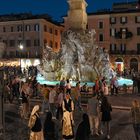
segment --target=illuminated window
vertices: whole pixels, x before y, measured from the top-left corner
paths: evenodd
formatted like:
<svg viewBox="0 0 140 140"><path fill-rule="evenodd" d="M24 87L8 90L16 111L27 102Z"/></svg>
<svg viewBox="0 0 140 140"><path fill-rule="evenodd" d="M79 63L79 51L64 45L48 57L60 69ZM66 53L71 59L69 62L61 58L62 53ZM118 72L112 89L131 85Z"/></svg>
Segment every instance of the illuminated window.
<svg viewBox="0 0 140 140"><path fill-rule="evenodd" d="M39 24L35 24L34 27L34 31L39 31Z"/></svg>
<svg viewBox="0 0 140 140"><path fill-rule="evenodd" d="M18 25L17 27L17 31L20 32L22 31L22 25Z"/></svg>
<svg viewBox="0 0 140 140"><path fill-rule="evenodd" d="M110 36L114 37L116 32L116 29L115 28L111 28L110 31Z"/></svg>
<svg viewBox="0 0 140 140"><path fill-rule="evenodd" d="M31 31L31 29L30 25L26 25L25 28L26 31Z"/></svg>
<svg viewBox="0 0 140 140"><path fill-rule="evenodd" d="M120 19L120 23L127 23L127 17L121 17Z"/></svg>
<svg viewBox="0 0 140 140"><path fill-rule="evenodd" d="M135 19L135 23L140 23L140 16L136 16Z"/></svg>
<svg viewBox="0 0 140 140"><path fill-rule="evenodd" d="M125 52L126 50L126 44L121 44L120 47L121 52Z"/></svg>
<svg viewBox="0 0 140 140"><path fill-rule="evenodd" d="M117 23L116 22L116 17L111 17L110 19L110 23L113 24Z"/></svg>
<svg viewBox="0 0 140 140"><path fill-rule="evenodd" d="M116 51L116 44L110 44L110 51Z"/></svg>

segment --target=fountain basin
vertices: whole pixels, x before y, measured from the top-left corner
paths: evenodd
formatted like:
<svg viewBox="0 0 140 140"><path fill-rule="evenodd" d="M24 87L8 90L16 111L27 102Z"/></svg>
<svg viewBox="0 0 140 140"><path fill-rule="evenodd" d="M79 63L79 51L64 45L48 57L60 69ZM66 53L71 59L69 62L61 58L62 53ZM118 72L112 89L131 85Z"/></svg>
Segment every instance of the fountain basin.
<svg viewBox="0 0 140 140"><path fill-rule="evenodd" d="M39 74L37 76L37 82L41 84L41 85L45 84L49 86L55 86L55 85L60 83L60 81L49 81L45 80L45 78ZM124 85L128 86L132 86L133 85L133 81L130 79L128 79L120 77L119 79L118 77L118 82L120 87ZM94 82L81 82L80 84L81 86L85 84L86 83L87 83L88 87L92 87L96 84ZM72 86L75 87L77 82L75 81L71 81Z"/></svg>

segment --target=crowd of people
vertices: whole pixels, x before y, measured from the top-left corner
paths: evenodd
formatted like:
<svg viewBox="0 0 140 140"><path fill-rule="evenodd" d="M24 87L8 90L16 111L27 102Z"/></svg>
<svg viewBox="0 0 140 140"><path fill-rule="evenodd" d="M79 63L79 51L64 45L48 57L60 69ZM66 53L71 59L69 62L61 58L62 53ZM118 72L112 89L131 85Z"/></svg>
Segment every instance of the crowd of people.
<svg viewBox="0 0 140 140"><path fill-rule="evenodd" d="M100 118L101 114L101 112L104 112L104 108L102 106L102 100L106 98L104 95L102 88L100 90L100 86L96 83L94 88L92 88L92 95L96 97L91 98L88 102L87 108L88 112L84 110L81 104L81 92L89 92L89 89L86 82L82 87L80 83L81 82L77 82L76 87L72 87L70 80L61 79L60 83L55 86L40 85L37 81L35 76L34 76L26 81L21 81L20 77L16 76L14 76L9 82L8 80L5 86L4 99L5 103L12 103L16 101L20 105L22 102L22 106L20 110L20 114L23 119L28 120L29 120L29 126L31 130L30 140L41 140L41 134L43 138L44 139L49 140L55 140L54 137L57 139L56 136L57 136L54 128L55 128L55 124L52 120L58 120L61 122L60 126L62 131L62 135L63 139L71 139L76 138L76 140L80 140L79 135L78 133L84 129L79 126L77 130L76 134L74 134L74 110L76 109L82 113L84 113L83 116L83 123L87 123L88 120L90 124L85 127L90 127L86 129L87 133L85 133L85 140L88 140L90 134L91 135L95 135L99 136L99 134L102 134L100 130L101 122L102 121L106 121ZM40 108L38 105L34 107L31 113L31 108L30 101L32 97L37 97L41 98L42 104L41 102ZM41 121L40 114L42 114L46 113L47 111L47 115L43 127ZM109 128L108 129L107 127L108 131L107 137L109 138L110 137L109 133ZM94 120L96 114L97 118ZM109 120L110 121L111 119L111 115ZM110 126L107 124L108 128ZM93 108L95 109L93 112ZM87 119L86 117L87 114ZM38 132L40 133L35 133Z"/></svg>
<svg viewBox="0 0 140 140"><path fill-rule="evenodd" d="M98 93L92 93L93 97L88 100L87 107L86 111L84 111L81 105L81 101L80 103L77 96L79 96L80 95L73 96L73 92L75 93L80 91L79 87L79 83L77 83L76 87L72 90L69 85L69 81L67 79L67 83L65 86L65 90L64 88L60 88L61 86L56 85L55 87L51 87L51 88L44 85L43 90L44 100L42 104L43 110L39 113L44 113L44 108L48 110L45 112L47 112L43 127L42 125L41 127L41 120L38 113L39 109L38 105L33 108L29 121L29 126L31 130L30 139L31 140L37 139L38 140L53 140L58 139L54 136L57 136L55 130L55 122L52 120L56 119L62 122L60 126L62 131L62 136L64 140L68 140L67 139L71 140L75 138L75 140L89 140L90 135L95 136L95 137L103 134L103 131L101 126L103 121L104 126L105 124L106 126L107 133L106 135L107 139L110 139L110 127L109 123L111 120L111 113L110 113L112 110L111 105L108 101L106 96L104 96L101 91L102 96L99 103L99 101L97 97ZM79 125L77 129L76 133L74 133L74 111L76 107L76 105L79 112L80 110L83 114L83 120ZM44 107L44 102L47 106Z"/></svg>
<svg viewBox="0 0 140 140"><path fill-rule="evenodd" d="M37 83L36 76L37 73L36 68L28 68L28 74L32 77L23 82L18 75L21 75L16 70L12 70L9 75L10 79L6 80L4 91L4 101L11 103L16 100L19 105L22 101L22 105L20 114L22 118L29 121L28 125L30 129L30 140L57 140L58 136L56 129L56 124L54 120L58 120L60 122L59 127L61 131L62 136L64 140L70 139L81 140L89 140L90 136L97 137L102 134L106 135L106 139L110 139L110 121L112 120L111 113L112 109L111 105L108 101L108 95L117 95L119 86L118 87L118 82L117 77L112 77L110 81L109 87L105 77L100 78L96 79L95 84L93 88L89 88L87 83L81 86L80 81L76 83L76 87L72 87L70 79L65 80L64 78L59 82L61 83L54 86L47 86L46 84L42 85ZM139 139L140 131L140 106L138 102L134 101L132 105L132 109L131 110L132 114L134 131L136 135L137 140ZM87 108L83 108L81 104L81 94L84 92L89 92L92 94L92 98L88 99L87 104ZM74 130L75 126L76 128L74 120L75 110L79 111L83 114L81 122L75 132ZM39 97L42 101L41 105L37 105L31 110L30 100L34 97ZM44 122L40 116L43 114L47 114ZM9 67L6 71L8 72ZM15 74L18 76L14 76Z"/></svg>
<svg viewBox="0 0 140 140"><path fill-rule="evenodd" d="M86 138L82 140L88 140L90 135L94 135L98 136L103 134L103 132L101 126L101 122L105 122L104 123L107 127L107 138L110 139L110 133L109 122L111 119L111 106L108 102L107 98L104 94L103 87L102 88L96 83L94 88L92 89L92 93L93 97L92 98L88 100L87 106L86 113L83 112L85 112L81 104L81 92L89 92L89 90L86 82L81 88L80 82L77 82L76 86L72 88L70 81L62 79L59 85L53 86L41 85L37 84L36 91L38 96L41 96L42 99L41 110L40 114L43 114L48 111L43 128L40 124L39 114L37 115L34 110L34 108L32 112L29 121L29 126L31 129L31 135L30 139L33 140L37 137L41 137L41 135L46 139L54 140L55 135L56 133L54 127L55 129L55 124L52 120L56 119L63 123L59 126L61 126L63 139L73 139L75 135L75 140L80 140L80 136L82 135L77 134L82 131L83 131L83 136L81 136ZM23 110L22 114L23 118L28 119L30 112L29 114L30 107L29 103L30 97L34 95L33 92L33 88L34 86L32 85L34 82L31 83L23 83L20 90L22 98ZM78 127L76 134L74 134L74 110L75 108L83 113L83 120ZM32 122L33 122L35 123L34 124L36 129L37 125L36 123L38 123L38 130L34 129ZM103 79L102 82L102 86L104 86L104 83L105 79ZM84 123L90 125L85 125L85 127L84 127L80 125L84 125ZM33 121L34 119L36 117L35 122ZM36 131L40 133L35 133ZM87 131L86 133L84 132ZM43 133L44 135L41 134Z"/></svg>

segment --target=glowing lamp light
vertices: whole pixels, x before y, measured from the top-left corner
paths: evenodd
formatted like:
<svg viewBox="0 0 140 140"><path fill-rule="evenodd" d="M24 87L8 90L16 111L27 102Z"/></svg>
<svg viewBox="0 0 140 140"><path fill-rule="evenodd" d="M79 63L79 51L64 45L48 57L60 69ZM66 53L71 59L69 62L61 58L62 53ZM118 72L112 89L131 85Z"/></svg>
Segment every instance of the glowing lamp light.
<svg viewBox="0 0 140 140"><path fill-rule="evenodd" d="M22 43L21 45L20 43L19 48L22 50L24 48Z"/></svg>

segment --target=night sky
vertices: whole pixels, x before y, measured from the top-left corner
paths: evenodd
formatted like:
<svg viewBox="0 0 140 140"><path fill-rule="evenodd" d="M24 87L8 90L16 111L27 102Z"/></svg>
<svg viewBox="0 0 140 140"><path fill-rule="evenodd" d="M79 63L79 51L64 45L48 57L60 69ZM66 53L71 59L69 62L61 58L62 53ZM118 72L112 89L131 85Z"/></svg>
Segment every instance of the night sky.
<svg viewBox="0 0 140 140"><path fill-rule="evenodd" d="M15 13L19 13L30 12L34 14L39 14L46 13L50 15L56 20L60 20L61 18L61 16L63 16L67 14L68 7L67 0L0 0L0 15L7 14ZM88 4L87 11L88 12L94 12L99 9L102 9L111 8L113 2L124 2L137 1L135 0L86 0Z"/></svg>

